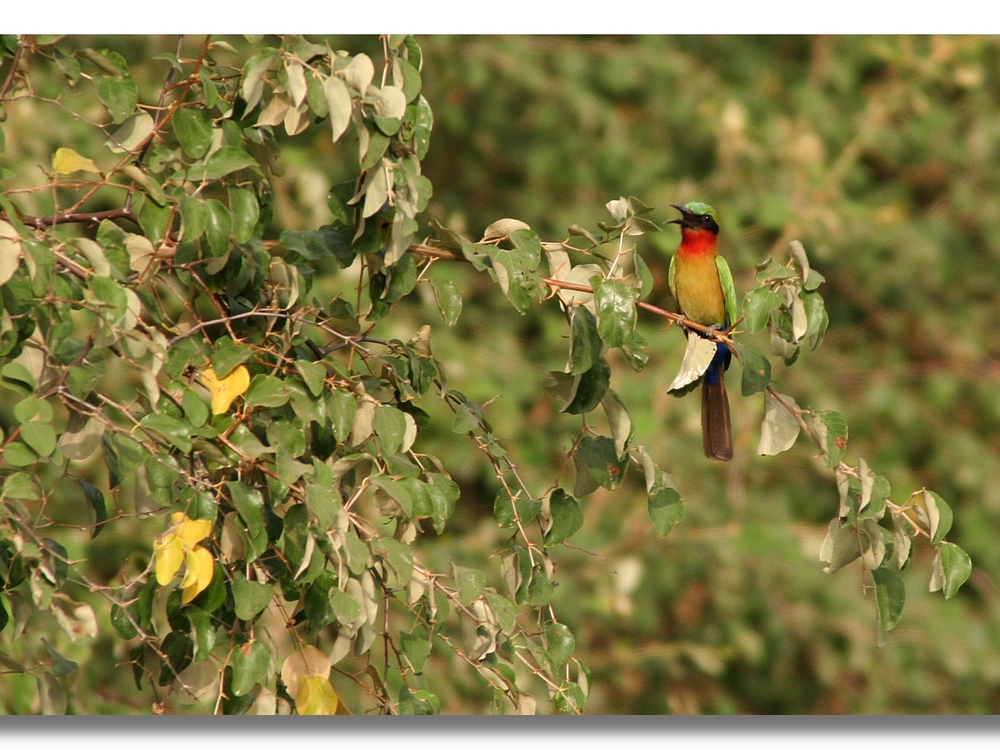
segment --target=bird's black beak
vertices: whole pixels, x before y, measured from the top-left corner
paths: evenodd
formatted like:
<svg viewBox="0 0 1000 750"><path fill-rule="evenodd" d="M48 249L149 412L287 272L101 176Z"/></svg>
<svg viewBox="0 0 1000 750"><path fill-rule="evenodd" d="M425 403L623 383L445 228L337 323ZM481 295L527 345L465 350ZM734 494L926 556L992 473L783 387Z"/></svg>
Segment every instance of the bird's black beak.
<svg viewBox="0 0 1000 750"><path fill-rule="evenodd" d="M665 222L668 223L678 224L684 227L694 229L697 227L690 218L694 215L682 205L674 204L669 204L674 208L675 208L681 212L682 216L681 218Z"/></svg>

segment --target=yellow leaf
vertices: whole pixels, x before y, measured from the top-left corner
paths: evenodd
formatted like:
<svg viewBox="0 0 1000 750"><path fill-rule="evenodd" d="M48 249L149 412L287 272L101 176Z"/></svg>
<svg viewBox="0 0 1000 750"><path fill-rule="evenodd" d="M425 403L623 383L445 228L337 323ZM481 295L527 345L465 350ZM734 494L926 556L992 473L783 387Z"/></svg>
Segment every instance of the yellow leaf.
<svg viewBox="0 0 1000 750"><path fill-rule="evenodd" d="M101 174L101 172L94 162L90 159L82 156L71 148L61 147L54 154L52 160L52 167L56 173L67 175L74 172L83 171Z"/></svg>
<svg viewBox="0 0 1000 750"><path fill-rule="evenodd" d="M334 715L338 709L339 699L332 685L324 678L317 675L301 677L295 699L296 709L300 715Z"/></svg>
<svg viewBox="0 0 1000 750"><path fill-rule="evenodd" d="M154 542L155 569L156 579L161 586L170 582L176 575L182 563L186 563L185 576L181 585L184 592L182 603L187 604L209 585L212 579L214 568L214 561L209 551L197 544L211 533L212 522L206 519L190 519L182 512L176 512L171 515L172 526L170 530Z"/></svg>
<svg viewBox="0 0 1000 750"><path fill-rule="evenodd" d="M246 391L249 386L250 380L249 372L244 365L239 365L230 374L221 380L217 378L212 368L208 367L201 372L201 376L211 395L211 407L213 415L217 415L226 413L235 399Z"/></svg>
<svg viewBox="0 0 1000 750"><path fill-rule="evenodd" d="M173 579L184 560L185 555L183 544L179 538L173 533L167 533L162 539L154 542L155 569L156 579L159 585L163 586Z"/></svg>
<svg viewBox="0 0 1000 750"><path fill-rule="evenodd" d="M329 656L325 653L312 645L304 645L298 651L294 652L287 657L282 667L281 673L282 681L286 686L289 693L294 697L297 693L300 679L314 676L327 680L331 670Z"/></svg>
<svg viewBox="0 0 1000 750"><path fill-rule="evenodd" d="M191 549L211 533L212 525L212 521L205 519L201 519L195 520L185 517L177 526L174 533L184 544L186 551Z"/></svg>
<svg viewBox="0 0 1000 750"><path fill-rule="evenodd" d="M184 592L182 598L182 604L187 604L195 598L209 585L212 579L214 570L214 561L210 553L205 547L197 546L186 555L186 575L181 585Z"/></svg>

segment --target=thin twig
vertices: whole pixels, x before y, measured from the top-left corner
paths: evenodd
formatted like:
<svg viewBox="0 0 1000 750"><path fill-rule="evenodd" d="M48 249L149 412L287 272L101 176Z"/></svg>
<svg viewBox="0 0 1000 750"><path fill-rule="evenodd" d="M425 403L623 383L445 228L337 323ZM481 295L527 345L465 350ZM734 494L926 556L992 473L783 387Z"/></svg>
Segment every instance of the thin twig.
<svg viewBox="0 0 1000 750"><path fill-rule="evenodd" d="M4 100L16 77L20 59L24 48L27 44L25 34L18 38L18 43L11 61L11 68L0 90L0 103Z"/></svg>

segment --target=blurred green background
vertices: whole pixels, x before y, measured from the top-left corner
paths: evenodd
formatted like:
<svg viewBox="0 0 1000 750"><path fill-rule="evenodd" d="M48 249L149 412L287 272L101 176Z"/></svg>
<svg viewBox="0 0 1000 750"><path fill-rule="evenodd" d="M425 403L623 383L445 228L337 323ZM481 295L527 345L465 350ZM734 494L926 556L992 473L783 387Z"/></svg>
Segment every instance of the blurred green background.
<svg viewBox="0 0 1000 750"><path fill-rule="evenodd" d="M644 36L640 37L422 36L424 92L436 119L424 171L435 187L427 215L477 240L488 223L507 216L525 221L545 240L563 240L571 223L595 230L609 200L631 194L655 209L658 224L675 217L668 204L702 199L720 210L722 240L740 295L754 286L754 266L770 256L784 263L789 239L800 239L827 283L821 288L831 320L824 344L788 369L775 360L775 386L806 408L838 410L851 428L847 461L861 457L891 481L895 503L924 486L939 493L956 512L951 537L973 558L974 575L952 601L927 592L931 550L916 542L902 622L879 648L874 604L858 564L824 575L818 549L839 504L833 477L804 440L780 457L756 457L764 401L740 396L734 373L730 388L737 458L723 466L702 457L698 398L676 399L666 394L683 352L683 336L648 317L639 321L651 360L639 374L615 358L612 381L635 420L636 440L675 478L688 514L665 540L651 534L641 474L632 470L622 490L584 499L585 525L568 547L553 550L558 586L553 606L577 637L576 656L593 671L588 713L993 713L1000 709L1000 544L1000 454L1000 301L1000 40L984 37ZM451 386L488 405L486 414L535 489L573 475L563 464L580 419L563 414L540 386L545 373L566 363L565 321L553 301L520 316L486 279L463 265L437 263L432 274L453 279L462 291L465 309L455 328L445 328L430 296L414 293L381 329L404 340L426 323ZM491 514L496 480L471 443L455 441L448 411L430 398L420 405L433 415L418 448L443 458L464 494L444 536L416 543L427 563L487 566L500 538ZM285 139L273 230L315 228L329 220L325 193L345 172L353 144L331 144L326 127ZM5 166L30 183L60 144L86 151L84 123L40 116L6 122ZM162 82L167 64L152 58L177 46L175 37L88 39L89 46L115 48L129 60L145 103ZM476 678L441 662L434 678L446 713L489 711L489 693ZM672 226L638 244L657 281L650 301L672 308L665 271L679 234ZM145 710L126 676L91 699L91 711ZM114 671L114 646L100 638L80 661L105 662L79 679L99 683ZM380 41L373 37L337 37L330 46L381 58ZM108 534L99 539L107 559L120 559L130 540ZM319 288L335 294L347 273L318 280Z"/></svg>

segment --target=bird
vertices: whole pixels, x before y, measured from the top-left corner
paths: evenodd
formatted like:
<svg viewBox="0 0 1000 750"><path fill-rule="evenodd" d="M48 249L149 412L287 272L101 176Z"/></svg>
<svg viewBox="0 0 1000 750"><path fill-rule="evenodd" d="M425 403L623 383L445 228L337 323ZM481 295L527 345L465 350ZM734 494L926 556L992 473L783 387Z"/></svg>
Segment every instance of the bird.
<svg viewBox="0 0 1000 750"><path fill-rule="evenodd" d="M735 322L737 315L736 293L731 272L726 261L718 252L719 221L717 211L706 203L693 201L684 205L670 204L681 212L681 218L666 222L681 225L681 241L671 260L668 273L668 284L682 316L713 330L725 331ZM732 433L728 398L725 387L725 371L729 366L732 354L724 343L719 342L714 356L701 378L703 448L707 458L718 461L727 461L733 458Z"/></svg>

